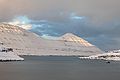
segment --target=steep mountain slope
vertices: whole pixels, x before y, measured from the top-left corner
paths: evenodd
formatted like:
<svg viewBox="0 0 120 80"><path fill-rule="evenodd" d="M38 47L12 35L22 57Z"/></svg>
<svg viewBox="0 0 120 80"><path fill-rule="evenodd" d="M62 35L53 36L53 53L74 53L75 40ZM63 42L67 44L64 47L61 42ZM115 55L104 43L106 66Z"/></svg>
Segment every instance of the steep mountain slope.
<svg viewBox="0 0 120 80"><path fill-rule="evenodd" d="M0 26L0 46L11 48L13 48L15 53L19 55L41 55L39 56L44 55L44 56L49 55L55 55L59 56L57 55L66 56L87 56L95 54L99 54L103 52L102 51L98 49L98 48L93 45L89 43L83 39L70 33L68 33L60 37L57 38L59 39L54 40L50 40L44 39L37 35L31 32L25 30L21 28L16 26L3 23L1 23Z"/></svg>

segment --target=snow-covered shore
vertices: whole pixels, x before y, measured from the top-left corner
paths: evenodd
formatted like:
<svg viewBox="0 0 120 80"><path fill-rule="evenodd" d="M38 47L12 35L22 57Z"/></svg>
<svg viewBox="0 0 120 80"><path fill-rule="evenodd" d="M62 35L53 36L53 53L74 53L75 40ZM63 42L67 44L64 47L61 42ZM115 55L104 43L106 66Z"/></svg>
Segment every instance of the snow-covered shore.
<svg viewBox="0 0 120 80"><path fill-rule="evenodd" d="M86 57L78 57L81 59L92 59L105 60L118 61L120 61L120 53L102 53L104 54L99 54Z"/></svg>
<svg viewBox="0 0 120 80"><path fill-rule="evenodd" d="M13 52L0 52L0 61L23 61L25 59L23 58L22 58L17 55Z"/></svg>

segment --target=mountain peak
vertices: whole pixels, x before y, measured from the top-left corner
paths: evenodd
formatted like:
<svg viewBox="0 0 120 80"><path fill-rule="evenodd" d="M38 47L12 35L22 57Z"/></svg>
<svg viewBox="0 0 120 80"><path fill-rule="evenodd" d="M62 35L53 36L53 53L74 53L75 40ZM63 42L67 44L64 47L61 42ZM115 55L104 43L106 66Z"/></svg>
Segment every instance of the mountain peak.
<svg viewBox="0 0 120 80"><path fill-rule="evenodd" d="M84 46L95 46L91 44L87 41L77 36L72 33L68 33L64 34L64 35L60 37L60 41L61 40L68 42L71 42L78 43Z"/></svg>
<svg viewBox="0 0 120 80"><path fill-rule="evenodd" d="M66 37L77 36L72 33L67 33L62 36L62 37Z"/></svg>

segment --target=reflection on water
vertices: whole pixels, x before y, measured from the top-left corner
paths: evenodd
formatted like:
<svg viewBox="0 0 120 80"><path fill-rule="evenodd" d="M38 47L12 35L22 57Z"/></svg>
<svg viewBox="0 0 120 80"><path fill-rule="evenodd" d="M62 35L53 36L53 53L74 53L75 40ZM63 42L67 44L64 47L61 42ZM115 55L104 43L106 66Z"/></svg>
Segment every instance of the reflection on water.
<svg viewBox="0 0 120 80"><path fill-rule="evenodd" d="M31 56L27 57L28 56L25 57L25 61L15 62L0 62L0 80L120 80L120 62L112 62L109 64L107 64L103 61L87 60L81 60L76 57L32 57L34 56L30 57Z"/></svg>

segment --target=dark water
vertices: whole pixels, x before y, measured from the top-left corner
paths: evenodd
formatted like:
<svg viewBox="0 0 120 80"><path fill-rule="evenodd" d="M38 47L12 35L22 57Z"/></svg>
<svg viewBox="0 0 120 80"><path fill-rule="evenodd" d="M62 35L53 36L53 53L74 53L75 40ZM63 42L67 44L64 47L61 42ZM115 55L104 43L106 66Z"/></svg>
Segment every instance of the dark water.
<svg viewBox="0 0 120 80"><path fill-rule="evenodd" d="M76 57L25 57L25 61L15 62L0 62L0 80L120 80L120 62L112 62L109 64L105 63L104 61L90 60L81 60Z"/></svg>

